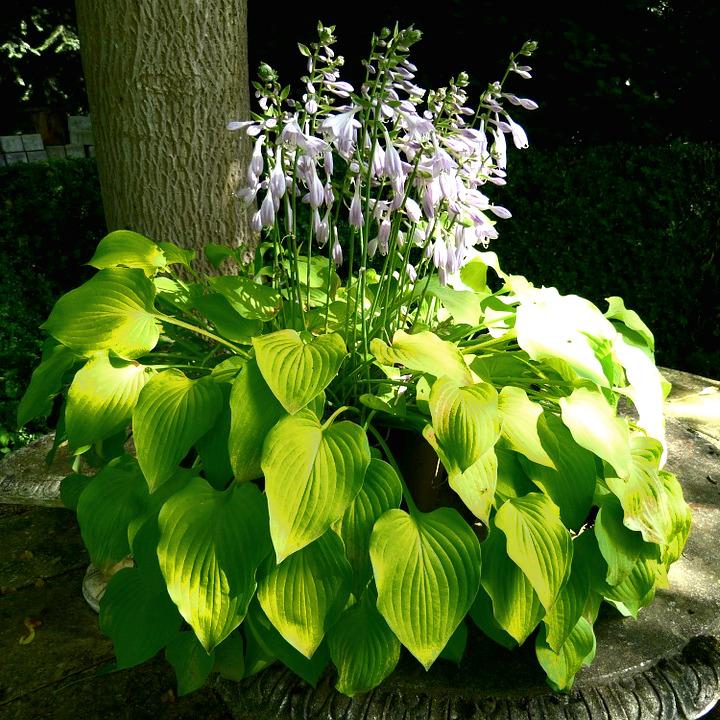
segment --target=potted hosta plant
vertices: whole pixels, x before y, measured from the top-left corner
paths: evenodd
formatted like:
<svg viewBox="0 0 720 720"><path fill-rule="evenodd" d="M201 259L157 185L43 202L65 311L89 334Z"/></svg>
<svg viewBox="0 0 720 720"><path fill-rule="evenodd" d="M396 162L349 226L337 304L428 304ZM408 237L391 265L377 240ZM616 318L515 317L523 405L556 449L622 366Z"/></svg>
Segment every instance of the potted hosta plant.
<svg viewBox="0 0 720 720"><path fill-rule="evenodd" d="M204 252L218 268L231 255L237 274L198 275L190 251L127 231L111 232L89 260L98 273L58 301L44 327L50 337L20 408L20 422L48 412L54 395L63 397L55 444L67 442L78 463L62 485L64 503L74 508L93 565L106 569L131 556L133 564L114 573L100 606L100 627L114 642L118 668L134 666L163 651L177 672L180 693L200 687L214 671L240 680L279 660L312 684L331 666L340 693L367 692L393 672L403 645L427 670L444 655L460 657L469 624L507 648L530 641L553 689L566 690L595 653L593 626L603 600L630 616L651 602L688 537L690 515L676 477L664 471L663 380L653 362L653 336L639 317L615 296L604 313L589 301L506 274L487 244L497 236L496 222L511 214L494 200L505 183L507 141L522 149L528 138L508 110L537 106L507 91L508 82L530 77L531 42L511 56L507 72L470 107L465 74L429 93L417 86L408 50L420 35L414 30L383 30L374 40L359 89L341 80L332 27L319 26L319 41L299 48L307 66L301 98L294 99L266 64L255 86L259 109L250 120L228 123L255 142L246 182L238 194L250 205L255 236L234 249L210 245ZM617 414L620 399L635 407L635 419Z"/></svg>

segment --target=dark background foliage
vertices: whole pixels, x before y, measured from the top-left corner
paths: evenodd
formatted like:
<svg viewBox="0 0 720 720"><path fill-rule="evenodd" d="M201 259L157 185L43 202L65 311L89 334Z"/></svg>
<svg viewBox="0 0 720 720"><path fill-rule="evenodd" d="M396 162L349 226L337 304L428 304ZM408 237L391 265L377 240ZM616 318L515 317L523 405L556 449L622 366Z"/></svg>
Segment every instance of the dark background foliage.
<svg viewBox="0 0 720 720"><path fill-rule="evenodd" d="M385 25L414 23L425 34L413 53L423 87L439 86L463 69L470 73L476 93L502 74L509 53L529 38L539 41L531 82L515 78L510 90L539 102L536 112L517 111L514 118L528 130L531 149L511 153L508 188L493 188L493 199L510 208L515 218L501 223L501 238L493 245L506 269L540 283L586 296L604 308L604 297L620 294L656 331L659 363L711 376L720 375L718 228L720 223L719 118L709 105L720 79L715 35L720 23L720 4L710 0L607 0L602 3L445 2L440 4L396 2L277 4L249 0L249 50L252 69L263 59L278 69L284 82L297 83L303 68L295 43L313 41L317 19L337 25L338 51L348 57L347 78L356 81L373 32ZM0 450L18 439L13 433L16 403L38 358L41 339L37 329L57 297L87 277L88 268L82 268L105 229L93 160L0 168ZM38 111L87 112L72 0L8 0L0 17L0 133L33 132Z"/></svg>

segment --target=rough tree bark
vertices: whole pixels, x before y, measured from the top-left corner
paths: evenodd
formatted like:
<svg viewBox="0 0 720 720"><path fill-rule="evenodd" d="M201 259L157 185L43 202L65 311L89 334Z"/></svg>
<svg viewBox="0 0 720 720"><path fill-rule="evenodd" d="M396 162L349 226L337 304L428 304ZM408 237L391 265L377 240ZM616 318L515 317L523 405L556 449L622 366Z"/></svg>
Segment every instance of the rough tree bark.
<svg viewBox="0 0 720 720"><path fill-rule="evenodd" d="M77 0L76 4L84 70L92 118L103 203L109 229L130 228L159 241L171 241L195 250L209 242L233 246L249 232L248 214L233 196L248 158L248 143L225 129L227 120L249 118L249 96L247 46L247 0L101 0Z"/></svg>

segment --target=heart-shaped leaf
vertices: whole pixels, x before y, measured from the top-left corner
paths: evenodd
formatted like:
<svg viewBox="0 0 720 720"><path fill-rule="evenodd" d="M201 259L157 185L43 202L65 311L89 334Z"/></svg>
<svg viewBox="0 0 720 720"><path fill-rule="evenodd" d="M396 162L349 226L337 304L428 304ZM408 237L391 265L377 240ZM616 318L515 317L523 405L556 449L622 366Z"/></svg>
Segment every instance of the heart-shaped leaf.
<svg viewBox="0 0 720 720"><path fill-rule="evenodd" d="M211 277L210 282L213 289L224 296L237 313L249 320L269 321L277 314L282 304L282 298L279 292L267 285L263 285L245 277L234 275Z"/></svg>
<svg viewBox="0 0 720 720"><path fill-rule="evenodd" d="M166 501L159 513L158 522L160 537L157 553L170 596L182 615L192 628L208 653L224 639L242 622L256 587L255 573L258 566L270 550L265 499L255 485L245 484L220 493L199 478L195 478Z"/></svg>
<svg viewBox="0 0 720 720"><path fill-rule="evenodd" d="M261 477L262 473L261 463L263 444L270 430L286 413L264 380L255 360L251 358L233 383L230 399L231 421L228 450L236 481L241 483Z"/></svg>
<svg viewBox="0 0 720 720"><path fill-rule="evenodd" d="M609 495L603 499L594 524L595 534L600 551L607 564L608 568L606 579L609 585L618 585L629 575L646 547L653 547L646 545L640 532L631 530L623 524L624 517L622 507L616 497Z"/></svg>
<svg viewBox="0 0 720 720"><path fill-rule="evenodd" d="M105 439L127 427L141 390L149 378L148 369L136 362L128 362L109 358L105 351L94 356L77 372L69 389L65 418L67 435L71 446L75 448Z"/></svg>
<svg viewBox="0 0 720 720"><path fill-rule="evenodd" d="M328 628L332 626L341 614L349 596L352 571L345 557L343 543L332 530L292 555L276 566L260 581L257 594L259 602L265 614L286 641L306 657L311 658L321 643Z"/></svg>
<svg viewBox="0 0 720 720"><path fill-rule="evenodd" d="M286 641L269 620L255 598L251 604L243 628L247 628L248 651L253 650L252 643L254 643L261 662L264 657L269 658L271 662L277 659L289 668L306 682L314 687L330 661L326 642L322 643L311 658L307 658ZM246 668L251 671L250 658L246 656Z"/></svg>
<svg viewBox="0 0 720 720"><path fill-rule="evenodd" d="M197 295L193 298L192 305L204 315L215 327L220 335L232 341L240 343L249 344L254 336L260 334L262 327L262 322L258 320L250 320L243 317L234 309L223 295L216 293Z"/></svg>
<svg viewBox="0 0 720 720"><path fill-rule="evenodd" d="M576 443L568 429L557 416L545 412L539 419L537 427L542 444L555 465L556 469L537 464L522 457L520 461L524 471L534 484L542 490L559 508L561 517L566 527L578 530L586 521L593 502L597 478L597 473L594 455Z"/></svg>
<svg viewBox="0 0 720 720"><path fill-rule="evenodd" d="M421 373L426 373L438 378L446 376L461 386L470 385L473 381L472 375L464 360L461 352L455 344L441 339L432 332L426 331L410 334L400 330L394 334L391 347L376 337L371 341L370 350L381 365L392 365L399 364L411 370Z"/></svg>
<svg viewBox="0 0 720 720"><path fill-rule="evenodd" d="M222 408L222 394L216 383L207 377L196 380L189 379L181 371L172 369L161 372L149 380L140 393L132 420L134 439L138 460L151 492L169 478L195 442L213 427Z"/></svg>
<svg viewBox="0 0 720 720"><path fill-rule="evenodd" d="M498 407L502 423L502 435L510 448L522 454L530 460L535 463L555 469L554 463L543 447L538 432L538 420L543 412L541 404L530 401L524 389L511 386L504 386L499 394Z"/></svg>
<svg viewBox="0 0 720 720"><path fill-rule="evenodd" d="M370 553L378 594L378 609L402 644L428 669L439 655L471 606L479 588L481 559L479 542L474 532L456 511L449 508L441 508L432 512L409 515L401 510L389 510L375 523L370 546Z"/></svg>
<svg viewBox="0 0 720 720"><path fill-rule="evenodd" d="M639 559L631 571L620 584L605 589L604 597L620 607L622 613L636 618L639 610L651 603L654 598L658 581L665 579L665 570L655 559Z"/></svg>
<svg viewBox="0 0 720 720"><path fill-rule="evenodd" d="M532 585L546 610L551 609L570 571L573 550L570 534L561 521L558 507L547 496L537 493L531 493L523 497L509 499L500 507L495 517L495 524L506 536L508 555L522 570Z"/></svg>
<svg viewBox="0 0 720 720"><path fill-rule="evenodd" d="M327 427L321 425L314 413L307 409L279 421L268 434L264 445L262 463L270 516L270 530L278 562L322 536L334 522L340 519L361 488L367 467L370 462L370 452L366 434L359 425L346 421L335 423Z"/></svg>
<svg viewBox="0 0 720 720"><path fill-rule="evenodd" d="M147 486L140 472L136 461L128 456L124 456L111 462L91 480L80 496L77 508L77 515L83 541L90 554L92 562L100 568L106 568L123 560L130 552L128 537L128 526L132 520L143 514L148 496Z"/></svg>
<svg viewBox="0 0 720 720"><path fill-rule="evenodd" d="M344 542L346 555L353 570L353 592L359 598L372 575L372 569L369 556L370 540L374 524L387 510L399 508L402 500L402 485L394 469L388 463L373 457L367 467L361 489L347 509L335 528Z"/></svg>
<svg viewBox="0 0 720 720"><path fill-rule="evenodd" d="M600 386L609 387L610 383L603 365L603 354L599 348L609 349L617 334L613 326L591 302L575 295L561 296L555 288L530 288L521 293L521 302L517 309L515 326L518 344L533 360L559 359L568 363L578 375L591 380Z"/></svg>
<svg viewBox="0 0 720 720"><path fill-rule="evenodd" d="M75 355L70 349L50 338L44 345L41 363L33 371L30 383L18 406L17 413L17 423L20 428L30 420L39 417L46 417L51 413L53 399L61 389L64 375L72 366L77 359Z"/></svg>
<svg viewBox="0 0 720 720"><path fill-rule="evenodd" d="M445 467L449 474L465 471L493 447L500 433L500 417L498 411L498 397L495 388L490 384L482 383L461 387L451 379L446 377L436 380L432 387L429 402L432 419L432 425L439 444L449 465Z"/></svg>
<svg viewBox="0 0 720 720"><path fill-rule="evenodd" d="M156 319L154 307L155 287L140 269L110 268L100 271L83 285L60 298L42 327L62 343L79 354L84 355L106 349L111 350L120 357L131 359L146 354L155 347L162 327Z"/></svg>
<svg viewBox="0 0 720 720"><path fill-rule="evenodd" d="M158 569L125 568L113 575L100 602L100 629L113 640L118 669L133 667L152 658L179 633L183 620L168 594L164 580Z"/></svg>
<svg viewBox="0 0 720 720"><path fill-rule="evenodd" d="M151 276L166 265L167 261L164 253L159 246L145 236L129 230L116 230L105 236L100 242L92 258L87 264L98 269L110 268L120 266L142 269L147 276Z"/></svg>
<svg viewBox="0 0 720 720"><path fill-rule="evenodd" d="M631 472L632 462L630 450L630 438L627 420L617 417L614 411L601 393L587 388L576 388L571 395L560 399L560 404L563 423L569 428L575 441L581 446L592 452L610 464L621 478L627 478Z"/></svg>
<svg viewBox="0 0 720 720"><path fill-rule="evenodd" d="M212 671L215 659L214 652L207 652L203 647L193 632L189 631L178 634L168 646L165 653L166 658L173 667L176 675L178 696L186 695L202 687L206 682Z"/></svg>
<svg viewBox="0 0 720 720"><path fill-rule="evenodd" d="M539 599L530 582L520 568L508 557L506 539L500 531L493 530L481 546L483 560L481 584L484 590L492 601L492 613L498 625L519 644L523 643L534 630L544 615L544 611Z"/></svg>
<svg viewBox="0 0 720 720"><path fill-rule="evenodd" d="M328 635L328 645L331 658L338 672L338 679L335 687L340 692L351 697L359 693L369 692L383 681L396 667L400 654L400 643L378 611L370 596L367 592L360 602L345 610Z"/></svg>
<svg viewBox="0 0 720 720"><path fill-rule="evenodd" d="M288 413L293 414L304 407L322 391L326 388L338 372L347 352L344 342L339 334L335 333L319 336L306 343L296 331L288 329L253 338L253 342L258 366L267 384Z"/></svg>
<svg viewBox="0 0 720 720"><path fill-rule="evenodd" d="M676 520L670 497L659 475L659 464L663 452L661 444L657 440L640 435L634 435L631 441L631 465L628 479L607 477L606 481L609 488L619 499L623 509L625 526L631 530L639 531L646 542L655 543L664 549L675 533Z"/></svg>
<svg viewBox="0 0 720 720"><path fill-rule="evenodd" d="M546 674L548 682L553 689L559 692L567 691L572 687L575 676L583 665L588 665L594 660L596 644L592 625L584 618L580 618L558 653L554 651L547 642L544 628L542 628L536 639L536 654L539 662Z"/></svg>

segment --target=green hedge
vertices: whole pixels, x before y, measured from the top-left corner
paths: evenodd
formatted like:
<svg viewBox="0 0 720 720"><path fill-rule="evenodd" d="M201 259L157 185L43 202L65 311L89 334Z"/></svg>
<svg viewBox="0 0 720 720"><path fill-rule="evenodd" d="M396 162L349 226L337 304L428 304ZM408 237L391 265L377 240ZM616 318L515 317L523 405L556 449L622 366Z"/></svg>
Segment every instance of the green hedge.
<svg viewBox="0 0 720 720"><path fill-rule="evenodd" d="M493 199L513 210L514 219L500 223L500 239L493 244L506 270L525 275L537 285L554 285L562 292L584 295L604 308L603 298L618 294L645 319L656 334L658 363L714 377L720 376L720 247L720 150L717 146L678 143L667 146L644 148L619 145L589 148L570 147L555 151L530 150L511 154L508 186L492 193ZM4 266L0 279L0 450L22 439L13 434L16 404L39 356L41 337L36 327L45 319L55 299L90 275L89 268L83 267L105 230L95 165L93 160L70 160L0 168L0 255Z"/></svg>
<svg viewBox="0 0 720 720"><path fill-rule="evenodd" d="M505 271L526 275L533 283L556 286L562 292L586 296L605 310L605 296L621 295L629 308L636 310L656 334L657 363L712 377L720 377L720 149L717 145L677 143L666 146L640 147L620 145L587 148L569 147L551 152L531 150L511 154L507 188L492 195L513 211L513 220L500 222L500 239L493 244Z"/></svg>
<svg viewBox="0 0 720 720"><path fill-rule="evenodd" d="M91 256L93 248L106 232L95 164L91 158L12 166L0 169L0 257L3 263L0 278L0 452L5 451L27 437L15 435L15 414L18 401L39 358L41 339L38 325L44 321L57 297L91 274L83 265Z"/></svg>

